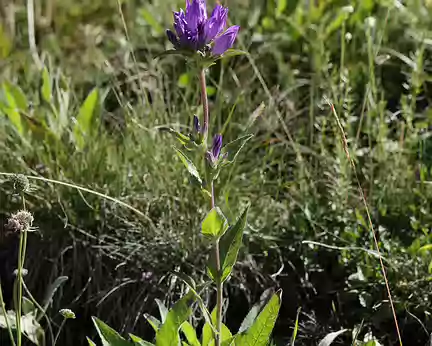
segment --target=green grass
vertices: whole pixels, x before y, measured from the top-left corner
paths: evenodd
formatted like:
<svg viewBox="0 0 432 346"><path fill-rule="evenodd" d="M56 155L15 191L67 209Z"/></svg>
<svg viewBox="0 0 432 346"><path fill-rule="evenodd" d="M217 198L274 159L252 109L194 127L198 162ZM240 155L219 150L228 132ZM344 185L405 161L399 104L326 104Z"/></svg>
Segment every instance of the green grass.
<svg viewBox="0 0 432 346"><path fill-rule="evenodd" d="M230 20L243 26L236 47L250 52L250 56L233 58L213 68L209 80L211 118L217 129L223 129L227 141L247 131L256 134L233 168L220 178L220 205L231 219L250 201L251 206L245 246L230 289L229 324L240 323L250 301L254 302L263 289L278 284L286 291L275 338L289 342L298 307L302 307L296 344L313 345L329 332L362 324L359 339L369 330L385 344L395 343L396 335L377 258L370 253L374 245L355 180L339 139L338 128L324 97L334 102L344 127L378 234L405 344L424 344L432 328L430 317L431 253L421 247L431 243L431 138L431 38L432 6L417 0L400 7L383 0L352 2L353 14L345 7L349 2L328 0L306 6L303 2L263 1L230 1ZM139 334L150 332L140 314L155 309L154 297L173 302L180 292L180 283L172 282L168 272L179 267L197 277L204 277L202 249L206 246L197 230L205 212L203 195L184 185L189 180L171 147L175 142L162 128L190 126L193 114L200 114L198 84L182 61L171 57L157 61L152 58L169 46L163 29L170 26L170 11L180 7L183 2L156 1L152 4L133 2L121 4L128 36L116 1L97 1L85 4L57 0L49 26L46 22L49 1L35 7L37 50L46 67L45 80L29 53L25 5L17 4L14 31L4 19L0 35L0 82L18 86L25 97L17 97L20 125L5 116L6 107L0 106L0 171L30 174L79 185L112 197L140 210L144 215L93 194L57 184L33 181L33 190L28 197L28 208L33 211L40 234L29 238L29 287L39 299L48 283L61 274L71 278L55 300L52 313L64 306L72 308L81 318L67 326L62 344L79 344L93 328L86 320L91 313L100 317L119 330L123 329ZM87 95L96 87L100 92L82 149L76 147L77 131L74 122ZM3 183L0 190L1 212L3 218L18 207L8 184ZM250 127L250 117L262 102L266 108ZM8 104L2 87L0 105ZM153 273L151 279L142 279L145 272Z"/></svg>

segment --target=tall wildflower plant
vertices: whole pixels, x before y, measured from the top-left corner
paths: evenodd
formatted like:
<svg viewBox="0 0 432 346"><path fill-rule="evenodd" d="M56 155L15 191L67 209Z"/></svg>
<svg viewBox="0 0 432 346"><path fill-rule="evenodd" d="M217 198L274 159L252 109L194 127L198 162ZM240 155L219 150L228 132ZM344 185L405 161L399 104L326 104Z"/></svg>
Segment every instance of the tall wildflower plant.
<svg viewBox="0 0 432 346"><path fill-rule="evenodd" d="M51 323L46 313L47 310L57 289L69 278L65 277L60 277L55 280L47 292L45 301L41 304L36 301L25 283L24 279L28 272L25 266L28 233L37 230L32 226L34 221L34 216L27 210L25 194L30 191L30 185L26 176L20 174L16 175L12 175L12 181L15 192L19 194L22 202L22 210L12 214L5 225L5 236L18 237L18 251L17 266L13 274L15 277L13 288L13 304L14 310L6 310L6 303L3 296L2 282L0 280L0 329L7 329L9 336L11 346L19 346L26 344L25 339L38 346L42 346L47 345L49 341L52 346L56 346L57 341L66 320L76 318L72 311L65 309L60 311L63 321L55 337ZM46 336L40 321L44 316L46 320L49 332L49 337Z"/></svg>
<svg viewBox="0 0 432 346"><path fill-rule="evenodd" d="M223 286L230 276L237 259L247 221L248 206L232 224L225 216L222 210L216 203L215 185L222 169L233 163L243 147L253 135L245 135L225 145L221 134L217 133L217 129L210 128L210 113L206 89L206 71L218 60L230 56L242 54L242 52L232 49L240 27L235 25L227 28L228 8L218 4L209 17L205 0L187 0L185 9L174 13L174 30L167 30L167 36L175 48L162 54L182 54L197 72L201 93L203 112L202 120L194 116L192 133L186 134L170 129L171 133L179 140L180 145L174 148L190 175L194 186L198 186L209 201L210 209L201 225L201 233L208 241L211 246L207 267L209 282L198 284L191 278L182 273L176 273L189 287L189 292L169 310L158 301L162 319L147 315L147 319L157 333L154 341L156 346L175 346L182 345L199 346L222 345L251 346L263 346L268 344L281 305L281 291L267 295L267 299L254 307L246 317L237 334L233 334L223 322L223 307L224 303ZM155 345L130 334L131 341L126 340L99 319L94 318L94 322L104 345ZM192 306L194 302L198 304L206 321L199 340L198 334L188 321L192 313ZM199 294L212 287L216 288L216 306L210 311ZM89 340L90 345L96 344Z"/></svg>

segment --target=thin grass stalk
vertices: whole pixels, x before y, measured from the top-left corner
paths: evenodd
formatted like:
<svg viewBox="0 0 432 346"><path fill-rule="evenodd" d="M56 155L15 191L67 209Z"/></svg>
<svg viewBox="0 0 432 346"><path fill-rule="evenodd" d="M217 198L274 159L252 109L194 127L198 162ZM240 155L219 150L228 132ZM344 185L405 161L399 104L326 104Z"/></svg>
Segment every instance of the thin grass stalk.
<svg viewBox="0 0 432 346"><path fill-rule="evenodd" d="M348 142L345 133L344 129L341 123L334 106L330 101L327 101L336 120L338 127L340 131L341 138L345 154L351 165L358 188L361 199L366 211L367 216L369 225L372 231L374 241L380 264L386 287L387 293L393 316L398 339L400 346L402 346L402 340L399 326L390 287L387 276L384 264L382 258L378 240L371 216L366 198L358 176L356 167L354 161L351 156L349 152Z"/></svg>

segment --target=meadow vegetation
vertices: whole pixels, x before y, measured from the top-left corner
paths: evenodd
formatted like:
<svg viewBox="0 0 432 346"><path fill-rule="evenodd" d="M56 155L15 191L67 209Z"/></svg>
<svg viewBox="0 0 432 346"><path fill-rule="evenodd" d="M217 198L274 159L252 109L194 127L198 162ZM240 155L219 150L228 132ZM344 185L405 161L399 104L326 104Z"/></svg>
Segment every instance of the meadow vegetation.
<svg viewBox="0 0 432 346"><path fill-rule="evenodd" d="M231 222L250 203L244 242L230 282L225 287L228 304L225 323L236 331L251 306L268 287L283 288L282 308L273 335L275 345L288 345L296 332L296 345L315 345L330 332L349 329L335 341L343 345L398 345L398 340L372 232L358 188L358 180L368 202L394 301L403 342L407 345L425 345L432 331L431 311L432 287L432 138L432 2L428 0L397 1L379 0L342 1L228 0L230 22L242 26L235 47L249 53L216 62L207 79L212 124L228 142L250 132L254 135L232 166L222 172L217 185L217 203ZM192 132L194 113L202 117L198 80L183 60L173 56L154 58L171 47L164 30L172 26L172 10L178 10L185 2L172 0L135 1L97 0L90 1L52 0L36 1L29 17L28 6L34 2L0 0L0 218L2 228L11 214L22 208L22 200L10 180L11 173L28 174L31 187L25 195L26 207L33 213L35 232L28 235L25 283L36 299L41 302L57 277L70 278L55 290L47 312L56 327L64 320L58 310L69 307L77 317L65 324L58 345L85 345L85 337L96 335L90 316L97 316L123 334L130 332L145 337L154 333L142 314L158 315L157 298L170 307L188 288L172 271L182 271L198 281L205 278L208 245L198 229L208 210L206 197L197 189L185 188L190 178L172 148L176 141L167 129ZM1 281L6 302L10 301L18 240L1 229L0 250ZM327 101L333 103L347 137L350 155L357 167L357 177L346 155L340 129ZM203 299L214 305L215 298L211 291Z"/></svg>

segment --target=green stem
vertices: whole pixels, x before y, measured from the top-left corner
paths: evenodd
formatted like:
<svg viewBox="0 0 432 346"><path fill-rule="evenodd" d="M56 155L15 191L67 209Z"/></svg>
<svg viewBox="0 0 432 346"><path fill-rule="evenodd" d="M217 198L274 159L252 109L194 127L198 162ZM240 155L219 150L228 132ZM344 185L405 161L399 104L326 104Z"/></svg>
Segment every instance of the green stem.
<svg viewBox="0 0 432 346"><path fill-rule="evenodd" d="M18 260L17 284L18 284L17 290L16 305L17 305L16 310L16 316L17 338L17 346L21 346L22 342L21 322L22 310L22 302L23 292L22 294L23 289L22 270L24 265L25 255L27 243L27 236L28 226L26 226L23 231L20 232L20 240ZM26 210L26 206L24 192L22 195L23 209Z"/></svg>
<svg viewBox="0 0 432 346"><path fill-rule="evenodd" d="M201 69L199 77L200 82L201 98L201 103L202 101L204 119L203 126L203 134L204 140L206 140L208 136L209 124L209 112L208 99L206 87L206 81L205 70Z"/></svg>
<svg viewBox="0 0 432 346"><path fill-rule="evenodd" d="M217 297L216 312L216 325L215 342L215 346L220 346L221 342L222 320L223 293L223 284L219 277L216 282ZM215 250L216 269L219 273L221 269L220 256L219 239L215 242L214 252ZM214 184L212 180L211 185L211 204L212 210L215 206L215 201Z"/></svg>
<svg viewBox="0 0 432 346"><path fill-rule="evenodd" d="M15 341L12 330L11 326L10 326L8 317L4 300L2 291L1 282L0 285L0 303L3 315L4 315L5 319L6 326L8 331L10 340L12 344L12 346L16 346Z"/></svg>
<svg viewBox="0 0 432 346"><path fill-rule="evenodd" d="M203 125L203 133L204 141L206 141L208 137L209 127L209 112L208 97L206 87L206 81L205 70L201 69L199 76L200 84L201 96L201 100L203 108L203 114L204 118ZM222 317L223 295L223 284L218 277L216 282L217 298L216 313L217 311L216 320L216 331L214 334L215 342L215 346L221 346ZM221 269L220 258L219 240L217 240L214 247L216 262L216 268L219 273ZM214 183L211 179L211 208L213 209L215 206L215 200Z"/></svg>
<svg viewBox="0 0 432 346"><path fill-rule="evenodd" d="M22 256L24 239L25 235L25 231L21 231L20 236L19 252L18 259L18 266L16 282L17 283L16 296L16 320L17 342L17 346L21 346L22 342L21 325L22 303L22 265L23 254Z"/></svg>
<svg viewBox="0 0 432 346"><path fill-rule="evenodd" d="M26 285L24 279L23 281L23 287L26 293L37 309L39 309L42 314L46 319L52 343L56 339L54 338L54 334L52 329L51 322L44 309L36 300L31 293Z"/></svg>
<svg viewBox="0 0 432 346"><path fill-rule="evenodd" d="M64 325L65 325L67 319L65 318L64 318L55 337L54 341L53 346L55 346L60 335L61 331L62 330Z"/></svg>
<svg viewBox="0 0 432 346"><path fill-rule="evenodd" d="M223 284L219 277L218 280L216 284L217 292L216 319L216 327L217 333L215 336L215 346L220 346L221 344L222 334L221 336L222 328L222 317L223 295ZM217 240L215 245L215 249L216 261L217 270L219 273L221 268L220 263L220 257L219 240Z"/></svg>

